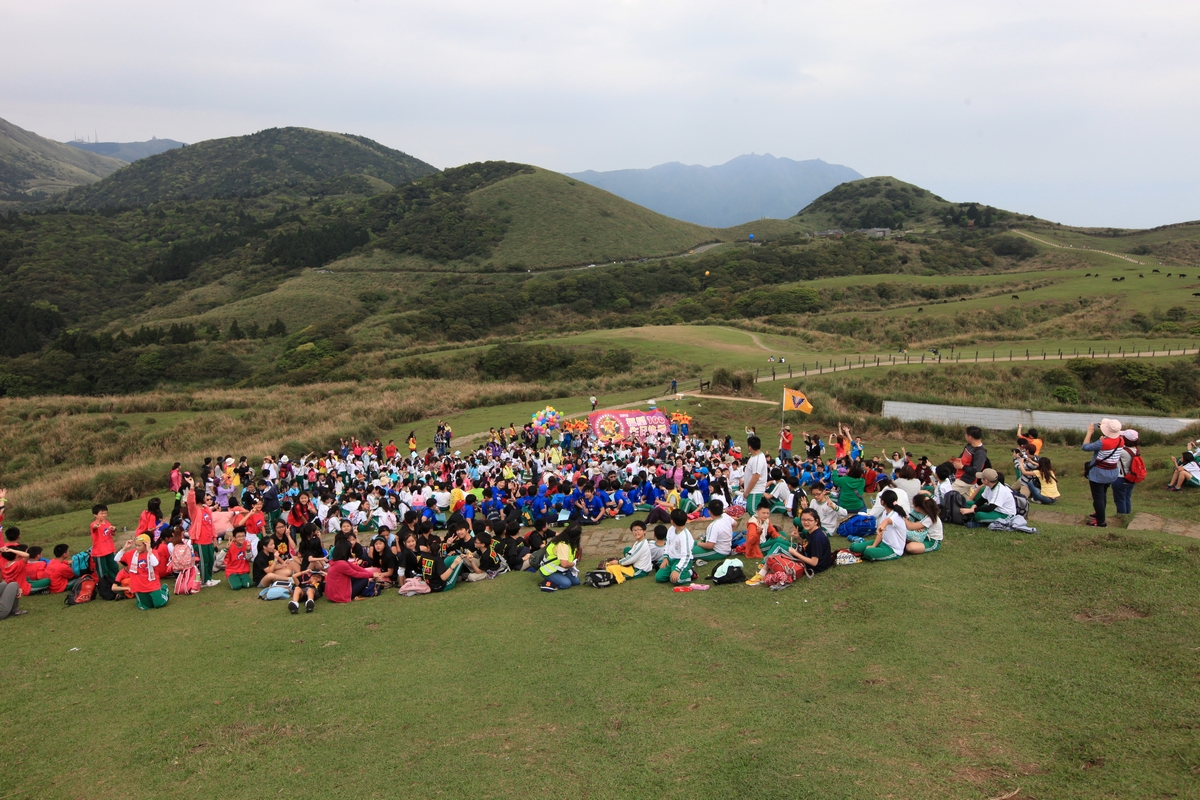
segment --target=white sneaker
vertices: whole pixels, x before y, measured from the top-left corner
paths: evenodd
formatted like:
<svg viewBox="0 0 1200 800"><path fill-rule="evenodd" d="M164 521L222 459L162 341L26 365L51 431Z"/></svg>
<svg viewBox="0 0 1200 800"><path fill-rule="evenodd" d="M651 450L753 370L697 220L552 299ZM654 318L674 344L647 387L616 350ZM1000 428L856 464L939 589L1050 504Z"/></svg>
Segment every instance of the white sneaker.
<svg viewBox="0 0 1200 800"><path fill-rule="evenodd" d="M213 587L218 585L222 582L219 580L214 580L216 579L207 581L204 585L206 587Z"/></svg>

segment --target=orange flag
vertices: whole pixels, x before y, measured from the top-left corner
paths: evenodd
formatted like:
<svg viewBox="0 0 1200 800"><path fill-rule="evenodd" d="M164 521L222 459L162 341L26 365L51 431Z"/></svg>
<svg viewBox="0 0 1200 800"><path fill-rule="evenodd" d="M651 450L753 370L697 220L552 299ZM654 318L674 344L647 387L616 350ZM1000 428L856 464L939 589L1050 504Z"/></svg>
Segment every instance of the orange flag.
<svg viewBox="0 0 1200 800"><path fill-rule="evenodd" d="M812 413L813 407L804 394L798 390L794 390L784 387L784 410L798 411L808 414Z"/></svg>

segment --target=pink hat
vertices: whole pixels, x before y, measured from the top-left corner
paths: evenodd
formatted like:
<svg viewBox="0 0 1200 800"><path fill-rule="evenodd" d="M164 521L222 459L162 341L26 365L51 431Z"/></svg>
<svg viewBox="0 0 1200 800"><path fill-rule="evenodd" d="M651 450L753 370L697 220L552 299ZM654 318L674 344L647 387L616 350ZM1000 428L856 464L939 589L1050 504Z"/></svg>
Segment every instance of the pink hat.
<svg viewBox="0 0 1200 800"><path fill-rule="evenodd" d="M1121 436L1122 430L1122 425L1118 420L1105 418L1101 420L1100 429L1104 436L1110 438L1115 438Z"/></svg>

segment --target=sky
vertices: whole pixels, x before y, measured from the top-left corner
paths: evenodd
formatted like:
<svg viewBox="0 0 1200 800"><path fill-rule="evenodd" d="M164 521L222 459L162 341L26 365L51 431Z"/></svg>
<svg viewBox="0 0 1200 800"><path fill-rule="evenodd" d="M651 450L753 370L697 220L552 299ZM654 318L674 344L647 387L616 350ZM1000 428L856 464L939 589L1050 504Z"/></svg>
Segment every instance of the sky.
<svg viewBox="0 0 1200 800"><path fill-rule="evenodd" d="M0 0L0 118L60 142L97 132L101 141L139 141L155 136L191 142L289 125L361 134L443 168L486 158L518 161L566 172L647 167L668 161L712 165L751 152L845 164L866 175L893 175L953 200L972 200L1073 225L1137 227L1200 219L1200 9L1196 0L939 2L633 0L533 1L219 0L191 3L133 0Z"/></svg>

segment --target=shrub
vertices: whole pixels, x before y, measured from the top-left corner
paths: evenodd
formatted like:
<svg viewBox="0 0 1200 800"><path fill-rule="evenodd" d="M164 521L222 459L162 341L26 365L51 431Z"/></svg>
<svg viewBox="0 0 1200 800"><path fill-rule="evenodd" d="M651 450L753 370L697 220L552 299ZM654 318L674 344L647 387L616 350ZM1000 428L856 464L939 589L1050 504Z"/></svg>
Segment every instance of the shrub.
<svg viewBox="0 0 1200 800"><path fill-rule="evenodd" d="M1078 405L1080 401L1079 391L1075 387L1066 385L1059 385L1054 388L1051 394L1054 399L1062 403L1070 405Z"/></svg>

